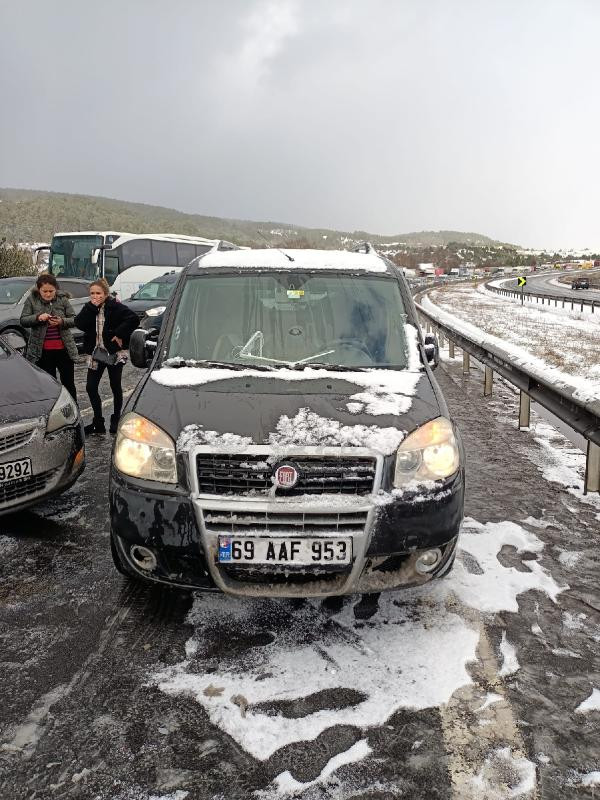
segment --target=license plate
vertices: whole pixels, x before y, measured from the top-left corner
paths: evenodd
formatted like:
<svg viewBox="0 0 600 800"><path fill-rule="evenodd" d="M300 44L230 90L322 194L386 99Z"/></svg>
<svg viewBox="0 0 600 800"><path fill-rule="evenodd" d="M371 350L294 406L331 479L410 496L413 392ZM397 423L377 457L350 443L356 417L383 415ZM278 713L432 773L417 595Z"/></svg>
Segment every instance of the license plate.
<svg viewBox="0 0 600 800"><path fill-rule="evenodd" d="M352 551L352 537L304 538L227 537L220 535L218 559L220 563L309 566L307 565L344 565L351 563Z"/></svg>
<svg viewBox="0 0 600 800"><path fill-rule="evenodd" d="M27 477L32 474L31 461L30 457L0 464L0 484L5 483Z"/></svg>

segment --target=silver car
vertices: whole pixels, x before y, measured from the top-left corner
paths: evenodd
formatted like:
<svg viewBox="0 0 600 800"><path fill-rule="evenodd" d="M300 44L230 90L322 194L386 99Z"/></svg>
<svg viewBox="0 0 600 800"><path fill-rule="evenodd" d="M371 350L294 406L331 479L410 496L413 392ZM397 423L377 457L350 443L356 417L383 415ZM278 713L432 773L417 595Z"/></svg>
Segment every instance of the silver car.
<svg viewBox="0 0 600 800"><path fill-rule="evenodd" d="M0 336L0 472L0 515L18 511L68 489L84 470L85 460L83 426L78 407L67 390L49 375L28 362Z"/></svg>

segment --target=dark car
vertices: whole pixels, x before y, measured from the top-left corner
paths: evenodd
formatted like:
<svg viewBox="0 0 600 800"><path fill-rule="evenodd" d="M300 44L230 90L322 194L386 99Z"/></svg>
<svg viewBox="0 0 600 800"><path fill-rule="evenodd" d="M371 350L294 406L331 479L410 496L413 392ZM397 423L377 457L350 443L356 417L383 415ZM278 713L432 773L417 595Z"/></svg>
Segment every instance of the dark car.
<svg viewBox="0 0 600 800"><path fill-rule="evenodd" d="M39 502L49 496L63 492L75 482L84 468L84 443L83 428L78 407L65 388L45 372L32 365L0 338L0 374L2 378L0 385L0 515L17 511Z"/></svg>
<svg viewBox="0 0 600 800"><path fill-rule="evenodd" d="M0 336L8 334L16 334L26 341L28 337L28 331L20 325L20 316L28 293L35 286L36 276L17 276L0 278ZM89 299L89 289L90 281L72 278L67 279L59 278L60 289L69 293L75 314L77 314ZM73 329L74 338L80 348L84 335L77 329ZM9 342L16 341L10 337Z"/></svg>
<svg viewBox="0 0 600 800"><path fill-rule="evenodd" d="M582 289L590 289L590 283L588 277L577 277L572 280L571 285L571 290Z"/></svg>
<svg viewBox="0 0 600 800"><path fill-rule="evenodd" d="M146 329L154 328L160 330L168 301L175 287L180 275L180 271L167 273L150 281L142 287L133 295L124 301L129 308L135 312L140 320L140 325Z"/></svg>
<svg viewBox="0 0 600 800"><path fill-rule="evenodd" d="M209 253L187 266L172 298L150 367L131 397L119 425L112 458L110 481L111 544L116 567L126 576L181 586L251 596L317 596L367 593L419 584L447 573L452 567L463 510L464 458L461 443L431 369L437 362L437 346L431 334L423 340L409 289L399 269L366 246L365 252L290 250L245 250ZM147 364L146 330L136 330L129 348L134 366Z"/></svg>

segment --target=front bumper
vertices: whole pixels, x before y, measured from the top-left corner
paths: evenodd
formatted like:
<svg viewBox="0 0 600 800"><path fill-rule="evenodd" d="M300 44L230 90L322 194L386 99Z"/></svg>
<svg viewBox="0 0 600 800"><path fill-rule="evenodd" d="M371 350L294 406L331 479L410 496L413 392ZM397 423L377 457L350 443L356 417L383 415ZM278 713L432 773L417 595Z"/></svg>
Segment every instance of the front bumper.
<svg viewBox="0 0 600 800"><path fill-rule="evenodd" d="M236 499L199 494L180 487L158 492L155 483L125 477L112 468L110 489L110 510L112 534L118 551L130 570L144 579L199 590L216 590L239 596L314 597L374 592L423 584L448 570L454 555L463 512L464 483L462 470L435 490L393 497L313 497L290 500ZM229 535L307 536L351 535L353 544L353 557L350 566L335 569L320 566L307 568L223 565L218 563L218 537L225 532ZM156 555L157 565L153 571L141 570L130 557L130 547L135 544L146 546ZM421 553L433 548L439 549L443 555L434 570L424 575L417 570L416 563ZM283 533L282 520L287 527Z"/></svg>
<svg viewBox="0 0 600 800"><path fill-rule="evenodd" d="M0 515L17 512L68 489L78 478L85 466L83 425L80 419L75 425L62 428L46 436L46 418L40 417L0 426L0 464L30 457L32 465L32 475L22 479L0 484Z"/></svg>

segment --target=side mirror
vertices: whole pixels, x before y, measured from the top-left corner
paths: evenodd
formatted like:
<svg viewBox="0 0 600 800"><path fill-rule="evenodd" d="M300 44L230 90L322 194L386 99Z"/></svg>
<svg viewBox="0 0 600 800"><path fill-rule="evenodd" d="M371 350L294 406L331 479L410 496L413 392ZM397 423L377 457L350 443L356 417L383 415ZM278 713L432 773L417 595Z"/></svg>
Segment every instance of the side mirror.
<svg viewBox="0 0 600 800"><path fill-rule="evenodd" d="M96 265L98 262L100 252L100 248L97 248L92 251L91 258L91 264Z"/></svg>
<svg viewBox="0 0 600 800"><path fill-rule="evenodd" d="M439 364L439 345L436 336L432 333L427 333L424 338L424 348L427 362L433 370Z"/></svg>
<svg viewBox="0 0 600 800"><path fill-rule="evenodd" d="M26 341L18 332L14 331L9 331L9 332L1 334L0 335L7 344L15 350L21 354L24 354L26 347Z"/></svg>
<svg viewBox="0 0 600 800"><path fill-rule="evenodd" d="M132 334L130 338L129 350L131 362L135 367L146 369L151 362L156 351L158 334L160 332L156 329L145 330L141 328L137 328Z"/></svg>

